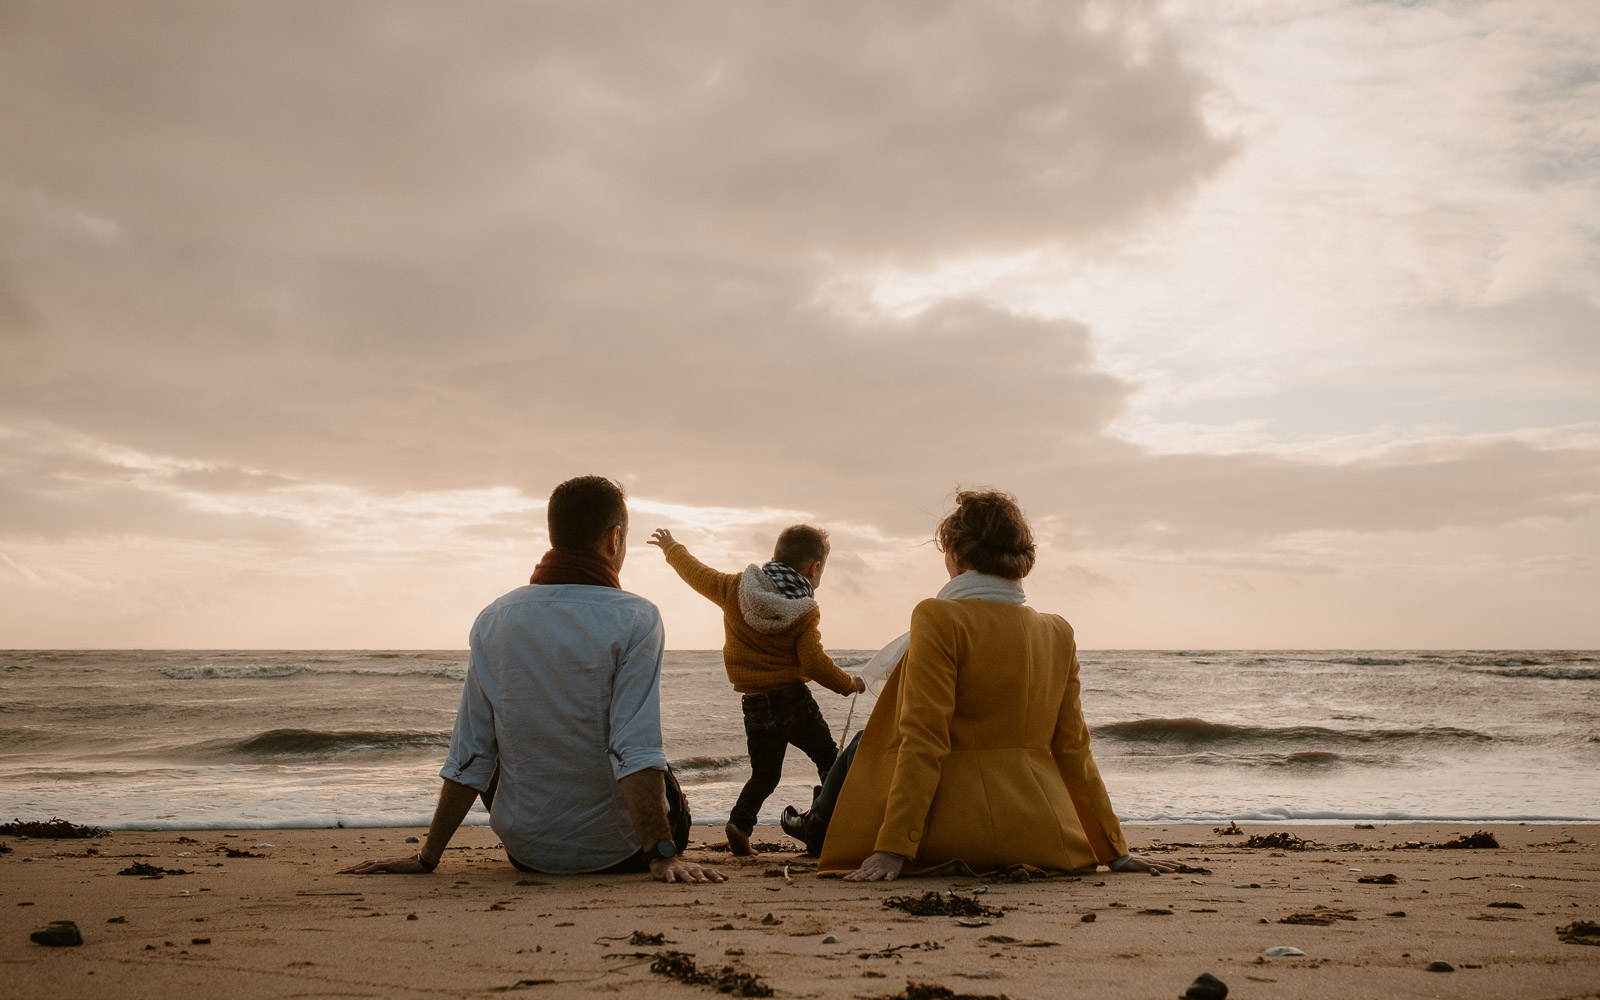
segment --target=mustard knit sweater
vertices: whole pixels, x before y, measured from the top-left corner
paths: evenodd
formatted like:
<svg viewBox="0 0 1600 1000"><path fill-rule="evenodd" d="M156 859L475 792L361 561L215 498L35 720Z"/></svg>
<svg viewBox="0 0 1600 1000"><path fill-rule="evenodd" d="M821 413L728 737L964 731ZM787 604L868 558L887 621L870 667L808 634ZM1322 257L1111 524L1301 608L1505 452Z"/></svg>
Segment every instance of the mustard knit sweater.
<svg viewBox="0 0 1600 1000"><path fill-rule="evenodd" d="M723 609L725 633L724 660L728 678L737 691L747 694L769 692L803 681L814 681L842 695L854 693L854 682L824 651L820 636L820 608L813 606L780 632L760 632L747 621L740 603L741 574L722 573L701 563L681 543L673 542L664 549L668 563L688 585Z"/></svg>

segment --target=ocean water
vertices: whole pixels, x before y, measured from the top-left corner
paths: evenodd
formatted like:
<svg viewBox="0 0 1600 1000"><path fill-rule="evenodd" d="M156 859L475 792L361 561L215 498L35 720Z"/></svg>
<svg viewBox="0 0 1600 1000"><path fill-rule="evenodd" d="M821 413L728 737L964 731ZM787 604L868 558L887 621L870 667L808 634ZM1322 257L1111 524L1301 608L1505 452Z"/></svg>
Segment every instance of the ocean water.
<svg viewBox="0 0 1600 1000"><path fill-rule="evenodd" d="M1096 757L1120 817L1131 822L1255 820L1600 820L1600 653L1536 651L1103 651L1081 653L1084 707ZM430 817L466 666L461 651L0 651L0 819L64 819L114 828L245 828L424 825ZM716 651L669 651L662 682L664 737L698 822L722 824L748 772L739 706ZM791 749L782 786L766 804L762 821L773 822L785 803L808 804L815 773L804 756ZM814 689L835 733L844 728L852 700ZM863 725L874 700L869 693L855 702L851 732ZM859 665L872 651L835 651L842 663Z"/></svg>

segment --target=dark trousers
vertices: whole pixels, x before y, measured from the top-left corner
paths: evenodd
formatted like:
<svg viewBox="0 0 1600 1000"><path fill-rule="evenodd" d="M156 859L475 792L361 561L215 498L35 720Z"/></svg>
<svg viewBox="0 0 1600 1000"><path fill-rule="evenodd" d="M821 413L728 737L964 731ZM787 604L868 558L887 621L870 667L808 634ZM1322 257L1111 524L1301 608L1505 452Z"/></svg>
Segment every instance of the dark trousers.
<svg viewBox="0 0 1600 1000"><path fill-rule="evenodd" d="M817 836L815 844L819 851L842 789L857 751L862 733L858 731L844 751L839 754L836 763L829 773L813 803L811 811L814 829Z"/></svg>
<svg viewBox="0 0 1600 1000"><path fill-rule="evenodd" d="M817 767L819 781L825 779L837 756L837 750L828 727L806 683L800 682L772 692L742 696L742 707L752 774L741 791L730 817L731 824L748 835L753 831L759 809L780 782L787 747L792 744L804 752Z"/></svg>
<svg viewBox="0 0 1600 1000"><path fill-rule="evenodd" d="M675 774L669 766L663 776L668 821L672 840L680 856L687 847L692 821L689 805ZM649 871L649 865L642 847L626 859L592 874L639 873ZM480 794L486 809L490 809L497 789L500 771L497 764L486 789ZM507 857L515 868L522 871L540 873L538 869L528 866L508 853Z"/></svg>

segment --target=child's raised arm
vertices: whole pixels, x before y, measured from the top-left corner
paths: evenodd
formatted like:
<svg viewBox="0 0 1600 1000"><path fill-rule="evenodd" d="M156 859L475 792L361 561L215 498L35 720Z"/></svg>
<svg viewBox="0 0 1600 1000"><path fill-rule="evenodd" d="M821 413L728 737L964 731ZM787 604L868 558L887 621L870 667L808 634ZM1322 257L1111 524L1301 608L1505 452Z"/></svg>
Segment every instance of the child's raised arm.
<svg viewBox="0 0 1600 1000"><path fill-rule="evenodd" d="M739 576L735 574L725 574L706 566L690 554L685 546L675 540L669 530L658 527L647 542L661 548L668 563L686 583L699 593L726 609L731 601L736 606Z"/></svg>

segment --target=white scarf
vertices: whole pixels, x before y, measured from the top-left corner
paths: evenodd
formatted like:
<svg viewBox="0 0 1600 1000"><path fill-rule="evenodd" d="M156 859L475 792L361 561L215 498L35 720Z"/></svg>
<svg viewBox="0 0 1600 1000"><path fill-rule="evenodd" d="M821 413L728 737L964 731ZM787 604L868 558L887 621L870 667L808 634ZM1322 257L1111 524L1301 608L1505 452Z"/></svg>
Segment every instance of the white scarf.
<svg viewBox="0 0 1600 1000"><path fill-rule="evenodd" d="M979 600L1018 605L1026 604L1026 596L1020 580L1013 580L972 570L968 570L950 579L935 596L939 599L958 600ZM875 694L877 687L888 675L903 656L909 644L910 633L907 632L888 644L862 666L860 673Z"/></svg>
<svg viewBox="0 0 1600 1000"><path fill-rule="evenodd" d="M967 600L982 600L1019 605L1026 603L1026 597L1020 581L983 573L975 570L969 570L950 579L936 595L938 599Z"/></svg>

